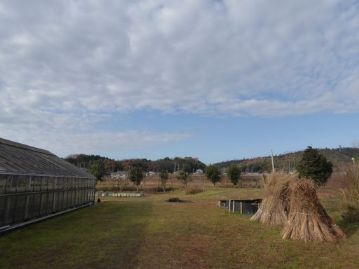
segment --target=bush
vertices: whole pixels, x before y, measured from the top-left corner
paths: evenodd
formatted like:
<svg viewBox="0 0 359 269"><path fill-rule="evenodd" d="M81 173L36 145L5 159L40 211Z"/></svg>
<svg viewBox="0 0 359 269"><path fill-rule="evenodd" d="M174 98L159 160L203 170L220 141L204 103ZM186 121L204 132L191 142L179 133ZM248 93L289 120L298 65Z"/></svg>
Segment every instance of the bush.
<svg viewBox="0 0 359 269"><path fill-rule="evenodd" d="M187 191L184 193L193 195L195 194L203 192L203 189L197 186L196 187L192 187L185 190Z"/></svg>
<svg viewBox="0 0 359 269"><path fill-rule="evenodd" d="M324 184L332 173L332 163L329 161L321 154L315 149L309 147L305 150L302 158L297 166L297 170L300 178L309 178L319 185Z"/></svg>
<svg viewBox="0 0 359 269"><path fill-rule="evenodd" d="M347 222L350 223L359 222L359 208L357 206L347 205L346 204L345 213L342 214L342 218Z"/></svg>
<svg viewBox="0 0 359 269"><path fill-rule="evenodd" d="M172 197L170 198L166 201L171 202L182 202L184 201L177 197Z"/></svg>

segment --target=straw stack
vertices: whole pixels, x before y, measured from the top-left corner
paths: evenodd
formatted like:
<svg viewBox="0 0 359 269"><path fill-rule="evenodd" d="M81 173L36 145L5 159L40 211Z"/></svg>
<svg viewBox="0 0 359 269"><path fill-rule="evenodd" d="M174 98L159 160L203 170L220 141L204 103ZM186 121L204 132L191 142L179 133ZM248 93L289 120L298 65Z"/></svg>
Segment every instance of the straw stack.
<svg viewBox="0 0 359 269"><path fill-rule="evenodd" d="M283 229L282 234L282 239L290 239L308 241L321 241L334 242L341 238L345 237L345 236L341 229L334 224L319 201L313 181L307 179L305 180L300 180L291 185L288 219Z"/></svg>
<svg viewBox="0 0 359 269"><path fill-rule="evenodd" d="M264 182L264 197L262 202L258 210L251 218L252 221L258 221L263 224L270 225L284 225L287 221L288 210L289 202L290 186L294 181L294 177L287 175L279 173L273 173L270 178L268 182Z"/></svg>

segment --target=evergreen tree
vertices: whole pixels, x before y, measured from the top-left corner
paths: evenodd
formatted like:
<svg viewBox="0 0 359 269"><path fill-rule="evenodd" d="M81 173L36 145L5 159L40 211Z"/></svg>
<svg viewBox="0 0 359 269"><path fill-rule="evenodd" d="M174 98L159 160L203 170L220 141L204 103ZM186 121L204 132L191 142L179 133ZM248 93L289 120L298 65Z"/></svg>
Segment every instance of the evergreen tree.
<svg viewBox="0 0 359 269"><path fill-rule="evenodd" d="M138 192L139 185L140 185L144 177L144 175L143 170L139 167L138 167L134 166L136 167L130 167L128 171L128 178L136 185L137 191Z"/></svg>
<svg viewBox="0 0 359 269"><path fill-rule="evenodd" d="M218 167L217 167L213 165L208 165L205 171L206 177L213 183L214 187L216 183L220 181L221 177L221 173Z"/></svg>
<svg viewBox="0 0 359 269"><path fill-rule="evenodd" d="M92 162L88 169L88 172L95 176L97 180L101 180L105 173L104 169L104 165L102 161L98 160Z"/></svg>
<svg viewBox="0 0 359 269"><path fill-rule="evenodd" d="M166 184L169 177L167 170L162 170L160 173L160 176L161 184L164 192L166 189Z"/></svg>
<svg viewBox="0 0 359 269"><path fill-rule="evenodd" d="M332 173L332 163L329 161L321 154L315 149L308 147L304 152L303 156L296 168L300 177L310 178L315 181L319 185L325 183Z"/></svg>
<svg viewBox="0 0 359 269"><path fill-rule="evenodd" d="M237 185L238 184L241 173L241 172L240 168L236 165L233 164L229 166L228 171L227 173L229 178L233 185Z"/></svg>

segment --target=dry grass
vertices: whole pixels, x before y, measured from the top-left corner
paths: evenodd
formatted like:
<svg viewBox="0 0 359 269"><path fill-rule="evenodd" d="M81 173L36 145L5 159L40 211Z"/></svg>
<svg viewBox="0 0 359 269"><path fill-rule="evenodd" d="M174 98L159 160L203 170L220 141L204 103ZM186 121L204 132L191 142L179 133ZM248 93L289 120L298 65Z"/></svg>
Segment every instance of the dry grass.
<svg viewBox="0 0 359 269"><path fill-rule="evenodd" d="M300 180L291 185L290 199L288 220L285 225L282 232L282 239L290 239L308 241L321 241L334 242L346 236L337 225L335 225L319 201L313 181L309 180Z"/></svg>
<svg viewBox="0 0 359 269"><path fill-rule="evenodd" d="M347 168L346 177L347 181L346 182L346 187L345 187L341 189L343 196L343 205L346 212L344 213L344 217L347 221L352 222L359 221L359 163L355 163L354 165Z"/></svg>
<svg viewBox="0 0 359 269"><path fill-rule="evenodd" d="M289 199L290 185L295 181L294 177L286 174L277 173L273 173L268 180L264 177L264 197L262 202L257 212L252 216L251 221L258 221L263 224L270 225L284 225L287 221L287 216Z"/></svg>
<svg viewBox="0 0 359 269"><path fill-rule="evenodd" d="M192 187L188 187L185 191L186 194L196 194L200 193L204 191L204 189L199 186L190 186Z"/></svg>
<svg viewBox="0 0 359 269"><path fill-rule="evenodd" d="M92 268L131 268L162 269L181 268L186 269L227 268L359 268L359 224L347 224L346 231L350 230L352 235L336 244L282 240L280 236L280 229L261 225L250 221L247 216L232 214L215 206L219 199L260 198L262 194L260 189L222 188L207 188L205 192L190 196L181 191L147 195L142 198L104 198L103 202L93 207L84 209L18 230L0 237L0 269L15 268L31 269ZM329 196L320 189L321 201L332 218L339 220L342 212L338 201L339 195L334 193ZM169 203L165 201L171 197L178 197L192 202L184 203Z"/></svg>

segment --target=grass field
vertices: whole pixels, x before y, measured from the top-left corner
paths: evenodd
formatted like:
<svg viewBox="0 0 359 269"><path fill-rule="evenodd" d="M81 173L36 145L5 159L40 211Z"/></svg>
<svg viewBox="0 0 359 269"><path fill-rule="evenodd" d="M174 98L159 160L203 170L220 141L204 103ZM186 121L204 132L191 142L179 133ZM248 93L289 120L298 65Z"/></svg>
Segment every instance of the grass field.
<svg viewBox="0 0 359 269"><path fill-rule="evenodd" d="M330 214L348 234L348 238L336 244L324 243L307 243L281 240L279 228L269 228L249 221L249 217L237 214L231 214L217 207L216 202L221 198L255 198L261 195L258 189L211 188L205 192L194 195L187 195L180 191L163 194L153 194L140 198L107 200L90 207L39 223L7 234L0 237L0 268L176 268L351 268L359 268L359 224L344 224L340 218L340 205L336 192L327 190L321 193L322 202ZM183 203L169 203L164 200L175 196L187 201Z"/></svg>

